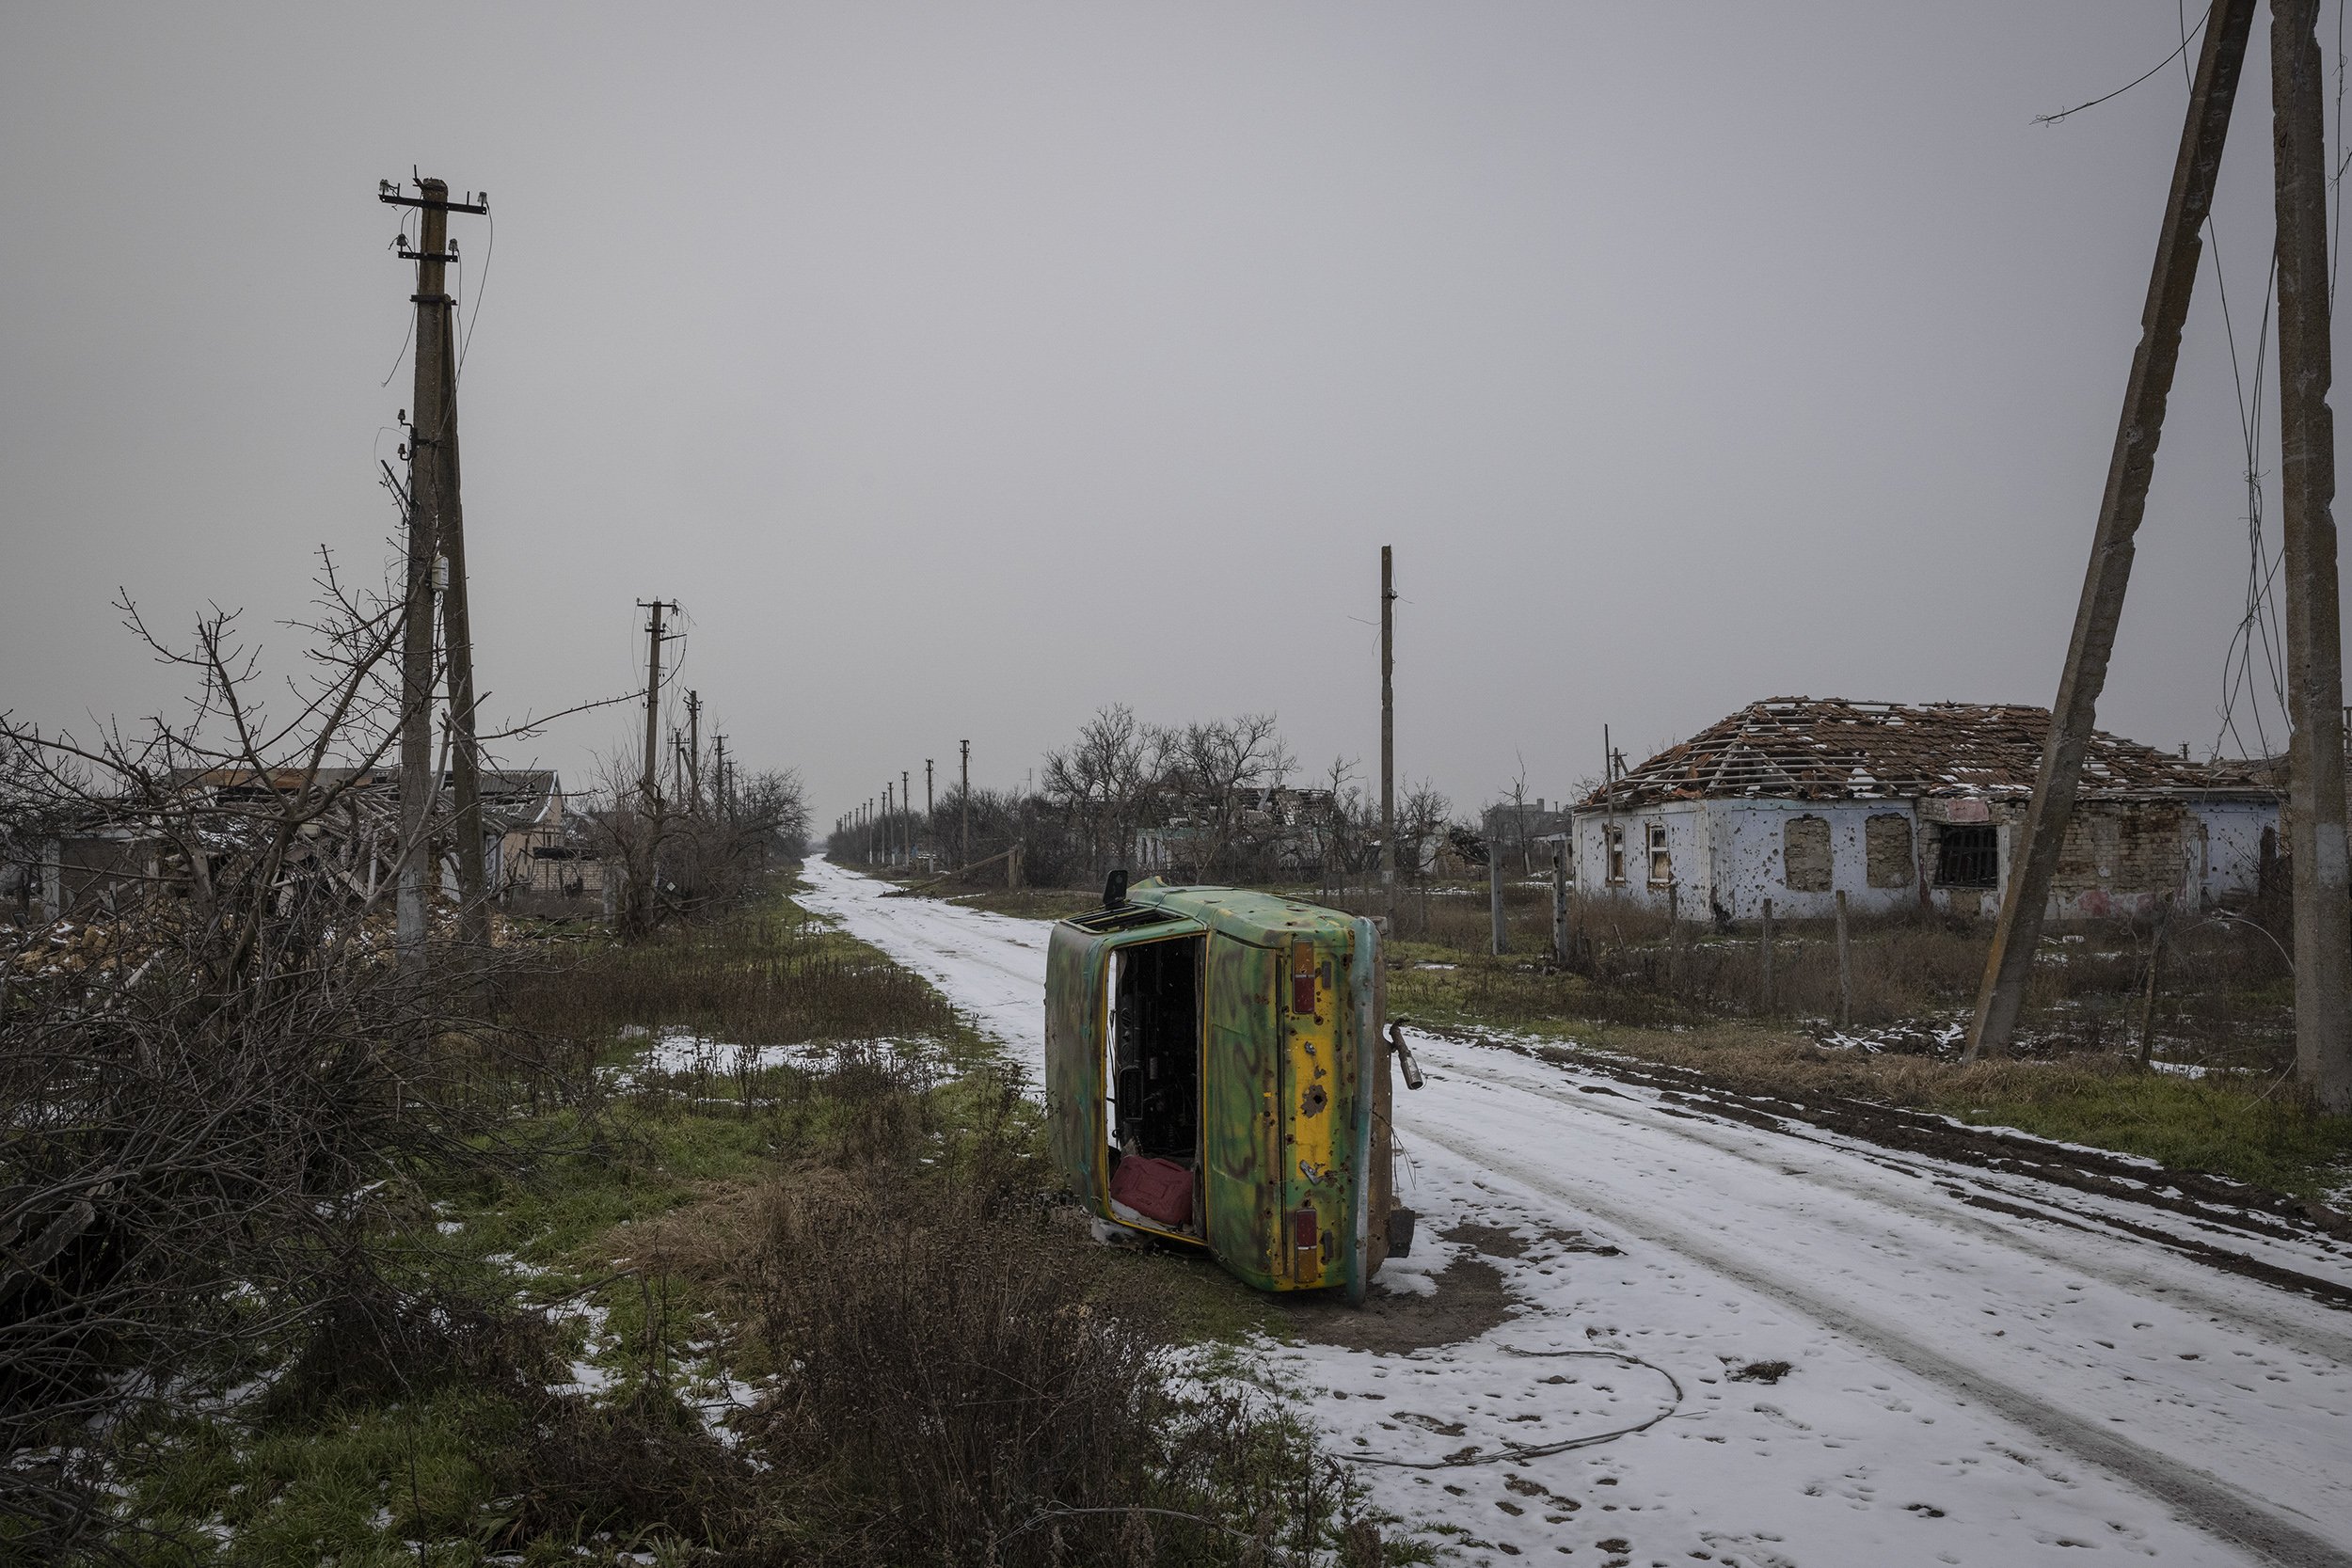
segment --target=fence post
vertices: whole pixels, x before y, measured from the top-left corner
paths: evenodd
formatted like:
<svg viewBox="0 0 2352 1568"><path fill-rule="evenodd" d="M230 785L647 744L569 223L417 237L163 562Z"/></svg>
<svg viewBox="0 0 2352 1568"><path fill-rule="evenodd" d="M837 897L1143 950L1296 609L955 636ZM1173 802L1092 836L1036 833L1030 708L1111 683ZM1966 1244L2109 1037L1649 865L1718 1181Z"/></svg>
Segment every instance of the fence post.
<svg viewBox="0 0 2352 1568"><path fill-rule="evenodd" d="M1491 937L1492 955L1500 957L1509 952L1503 905L1503 876L1502 861L1502 845L1498 841L1490 841L1488 847Z"/></svg>
<svg viewBox="0 0 2352 1568"><path fill-rule="evenodd" d="M1020 890L1024 885L1023 848L1022 842L1015 840L1008 855L1008 889Z"/></svg>
<svg viewBox="0 0 2352 1568"><path fill-rule="evenodd" d="M1839 1027L1849 1030L1851 1026L1851 980L1849 943L1848 912L1848 895L1842 888L1836 893L1836 932L1839 997Z"/></svg>
<svg viewBox="0 0 2352 1568"><path fill-rule="evenodd" d="M1769 896L1763 900L1760 948L1761 984L1761 1012L1768 1016L1773 1011L1774 968L1773 931L1773 902Z"/></svg>
<svg viewBox="0 0 2352 1568"><path fill-rule="evenodd" d="M1564 967L1568 963L1569 942L1566 869L1567 852L1565 840L1553 846L1552 883L1552 944L1555 962Z"/></svg>
<svg viewBox="0 0 2352 1568"><path fill-rule="evenodd" d="M2171 899L2167 895L2159 899L2153 937L2147 980L2140 1018L2137 1061L2143 1069L2150 1066L2152 1058L2153 1034L2159 969L2163 958L2171 909Z"/></svg>

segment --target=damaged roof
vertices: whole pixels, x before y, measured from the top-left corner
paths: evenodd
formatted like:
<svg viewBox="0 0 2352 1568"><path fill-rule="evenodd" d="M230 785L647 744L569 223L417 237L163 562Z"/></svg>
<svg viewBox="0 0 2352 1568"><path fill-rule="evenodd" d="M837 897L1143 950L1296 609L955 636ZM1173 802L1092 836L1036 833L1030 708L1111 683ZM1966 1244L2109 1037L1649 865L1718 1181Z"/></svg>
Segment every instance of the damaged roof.
<svg viewBox="0 0 2352 1568"><path fill-rule="evenodd" d="M1915 705L1781 696L1751 705L1585 797L1580 807L1624 809L1675 800L1767 798L1811 800L1904 800L1960 797L2025 798L2032 793L2050 721L2048 709L2031 705L1942 703ZM2276 775L2264 762L2199 762L2095 731L2086 754L2079 794L2084 798L2223 794L2276 798Z"/></svg>

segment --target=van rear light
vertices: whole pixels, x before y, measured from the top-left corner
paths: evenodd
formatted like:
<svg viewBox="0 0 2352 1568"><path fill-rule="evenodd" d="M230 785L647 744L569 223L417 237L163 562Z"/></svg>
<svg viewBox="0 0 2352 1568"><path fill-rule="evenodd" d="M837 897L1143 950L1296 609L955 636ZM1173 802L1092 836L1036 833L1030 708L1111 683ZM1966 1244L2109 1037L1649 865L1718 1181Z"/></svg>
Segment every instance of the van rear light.
<svg viewBox="0 0 2352 1568"><path fill-rule="evenodd" d="M1314 1249L1319 1245L1320 1221L1316 1212L1311 1206L1293 1211L1294 1246L1299 1250Z"/></svg>
<svg viewBox="0 0 2352 1568"><path fill-rule="evenodd" d="M1292 989L1291 1010L1295 1015L1305 1016L1311 1015L1315 1009L1316 969L1314 950L1302 942L1292 948Z"/></svg>

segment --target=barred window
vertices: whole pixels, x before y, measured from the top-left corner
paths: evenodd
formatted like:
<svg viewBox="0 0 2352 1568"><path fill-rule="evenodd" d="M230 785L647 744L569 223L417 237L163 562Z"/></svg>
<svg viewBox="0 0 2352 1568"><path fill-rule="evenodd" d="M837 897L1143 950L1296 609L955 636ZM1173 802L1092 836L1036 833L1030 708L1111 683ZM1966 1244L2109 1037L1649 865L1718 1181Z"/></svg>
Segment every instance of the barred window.
<svg viewBox="0 0 2352 1568"><path fill-rule="evenodd" d="M1997 829L1992 825L1947 826L1941 832L1938 847L1936 883L1944 887L1990 889L1998 886L1998 850Z"/></svg>

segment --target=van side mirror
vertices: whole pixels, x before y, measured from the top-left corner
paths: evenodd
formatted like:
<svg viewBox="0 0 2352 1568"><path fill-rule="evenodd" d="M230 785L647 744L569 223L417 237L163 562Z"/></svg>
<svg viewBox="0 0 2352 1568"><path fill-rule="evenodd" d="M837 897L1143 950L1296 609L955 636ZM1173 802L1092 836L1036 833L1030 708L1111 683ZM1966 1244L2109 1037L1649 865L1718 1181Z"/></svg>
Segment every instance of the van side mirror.
<svg viewBox="0 0 2352 1568"><path fill-rule="evenodd" d="M1424 1078L1417 1060L1406 1041L1402 1027L1404 1020L1391 1022L1389 1029L1389 1045L1398 1057L1407 1090L1418 1090L1422 1087Z"/></svg>
<svg viewBox="0 0 2352 1568"><path fill-rule="evenodd" d="M1125 903L1128 885L1128 877L1125 868L1115 868L1109 873L1105 883L1103 901L1105 908L1118 908Z"/></svg>

